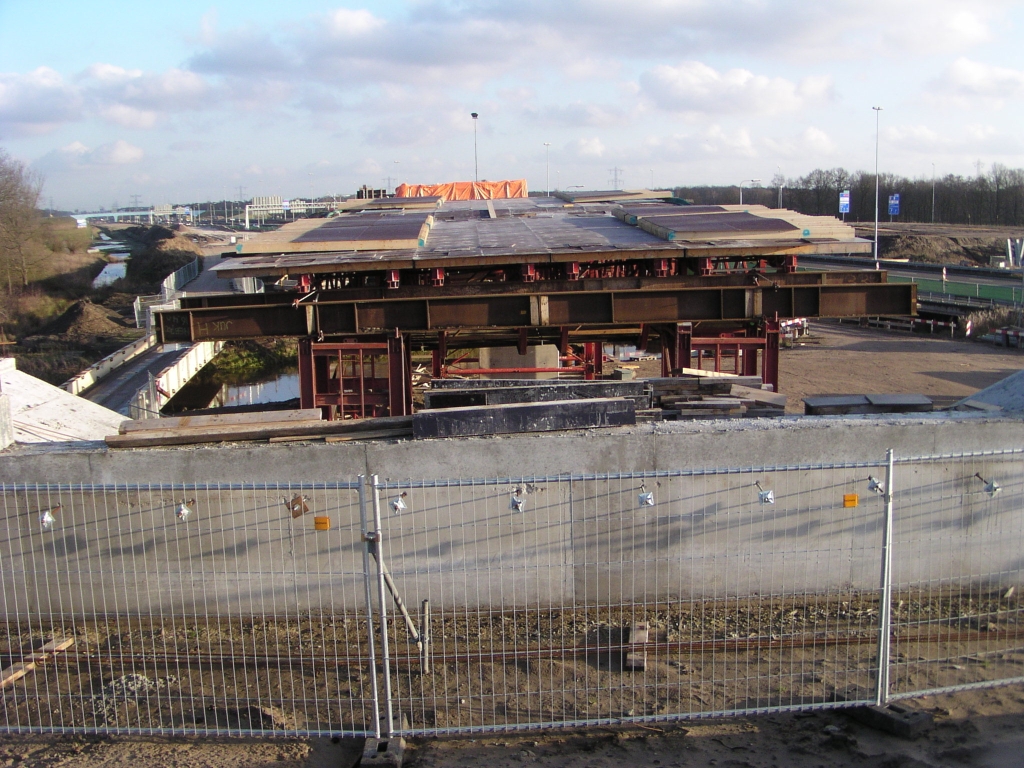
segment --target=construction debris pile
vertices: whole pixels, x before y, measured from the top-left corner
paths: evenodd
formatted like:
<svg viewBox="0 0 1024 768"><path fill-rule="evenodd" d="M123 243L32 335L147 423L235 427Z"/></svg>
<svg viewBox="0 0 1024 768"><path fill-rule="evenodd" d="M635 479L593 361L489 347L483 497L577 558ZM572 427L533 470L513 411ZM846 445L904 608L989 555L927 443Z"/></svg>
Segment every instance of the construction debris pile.
<svg viewBox="0 0 1024 768"><path fill-rule="evenodd" d="M629 426L643 421L749 417L774 417L783 415L786 397L761 388L760 378L723 375L710 376L684 373L683 377L630 381L440 379L432 381L424 396L424 408L413 415L326 421L320 408L176 417L123 422L117 435L106 437L107 445L114 448L153 447L256 440L274 442L321 441L331 443L378 439L464 437Z"/></svg>
<svg viewBox="0 0 1024 768"><path fill-rule="evenodd" d="M751 417L782 417L786 406L786 396L764 388L760 376L723 376L689 375L685 373L680 377L651 379L648 383L652 391L653 420L682 420Z"/></svg>

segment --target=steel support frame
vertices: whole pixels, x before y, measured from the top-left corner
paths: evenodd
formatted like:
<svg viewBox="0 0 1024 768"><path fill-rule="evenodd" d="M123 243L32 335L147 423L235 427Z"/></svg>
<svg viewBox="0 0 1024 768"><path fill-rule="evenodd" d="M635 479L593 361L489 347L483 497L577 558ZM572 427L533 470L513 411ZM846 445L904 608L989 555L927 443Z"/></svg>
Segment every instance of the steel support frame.
<svg viewBox="0 0 1024 768"><path fill-rule="evenodd" d="M778 320L765 320L757 335L743 335L739 332L729 332L713 337L694 337L691 322L657 328L662 341L662 376L667 377L678 375L683 368L689 367L694 352L712 351L714 355L714 372L723 372L722 364L724 356L731 353L735 361L733 372L745 376L757 375L758 352L761 351L761 374L763 383L772 385L774 391L779 392L780 324Z"/></svg>
<svg viewBox="0 0 1024 768"><path fill-rule="evenodd" d="M412 414L411 353L401 334L397 332L391 335L366 337L340 342L321 342L308 338L299 341L299 356L300 408L321 408L326 419L362 418ZM386 358L386 375L380 375L379 358Z"/></svg>

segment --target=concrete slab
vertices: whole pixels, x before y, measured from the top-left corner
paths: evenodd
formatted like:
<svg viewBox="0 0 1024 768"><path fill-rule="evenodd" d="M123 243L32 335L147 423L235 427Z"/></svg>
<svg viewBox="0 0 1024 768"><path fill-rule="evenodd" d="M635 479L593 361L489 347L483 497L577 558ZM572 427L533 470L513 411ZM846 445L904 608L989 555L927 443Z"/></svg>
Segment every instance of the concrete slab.
<svg viewBox="0 0 1024 768"><path fill-rule="evenodd" d="M964 409L986 410L997 408L1010 413L1024 413L1024 369L985 389L979 391L955 404L952 408L957 410Z"/></svg>
<svg viewBox="0 0 1024 768"><path fill-rule="evenodd" d="M122 415L17 370L13 357L0 360L0 387L5 395L10 398L10 411L15 441L19 443L68 442L88 440L100 440L109 435L117 434L119 425L125 419Z"/></svg>

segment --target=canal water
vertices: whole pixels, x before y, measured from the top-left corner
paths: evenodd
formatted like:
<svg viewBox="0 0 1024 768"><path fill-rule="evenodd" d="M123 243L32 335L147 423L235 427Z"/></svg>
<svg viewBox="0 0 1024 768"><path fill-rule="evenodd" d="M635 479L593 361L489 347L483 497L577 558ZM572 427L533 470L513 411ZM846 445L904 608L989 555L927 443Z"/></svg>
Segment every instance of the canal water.
<svg viewBox="0 0 1024 768"><path fill-rule="evenodd" d="M298 408L299 390L298 372L286 370L249 383L240 384L206 379L199 375L183 387L163 409L164 415L185 415L191 411L222 407L243 408L255 405L267 405L286 402L289 407Z"/></svg>
<svg viewBox="0 0 1024 768"><path fill-rule="evenodd" d="M254 383L237 385L223 384L206 407L230 407L283 402L299 398L299 377L297 372L284 372L266 380Z"/></svg>

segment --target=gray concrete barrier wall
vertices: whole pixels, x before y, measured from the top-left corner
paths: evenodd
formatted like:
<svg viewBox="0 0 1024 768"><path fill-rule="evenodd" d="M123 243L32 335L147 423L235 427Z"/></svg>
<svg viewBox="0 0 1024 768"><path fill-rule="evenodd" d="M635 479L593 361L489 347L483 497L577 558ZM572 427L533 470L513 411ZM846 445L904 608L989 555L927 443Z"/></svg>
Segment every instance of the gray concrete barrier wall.
<svg viewBox="0 0 1024 768"><path fill-rule="evenodd" d="M877 590L880 571L885 497L869 489L869 476L885 481L884 455L869 466L830 466L635 477L630 475L571 480L451 482L423 488L421 483L393 481L382 491L384 554L404 599L413 606L428 598L435 606L502 609L630 605L694 599L705 600ZM362 532L357 491L310 484L279 488L156 488L138 484L113 490L6 488L0 546L5 616L83 616L124 613L185 616L266 614L275 616L359 609L364 604ZM970 582L1003 590L1020 582L1024 536L1024 470L1021 454L899 463L895 475L894 583L939 590L943 584ZM301 496L307 512L293 519L288 504ZM50 509L55 520L44 530L39 516ZM640 505L639 494L652 492L654 506ZM316 530L315 518L329 518L329 530ZM771 490L775 503L761 503L761 490ZM406 508L393 512L390 502L401 497ZM183 521L178 515L183 501L191 511ZM512 495L522 500L522 511L511 508ZM998 481L998 493L985 490L990 479Z"/></svg>

